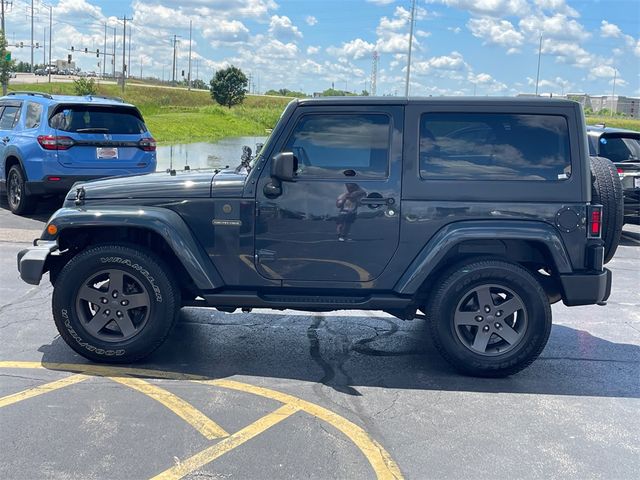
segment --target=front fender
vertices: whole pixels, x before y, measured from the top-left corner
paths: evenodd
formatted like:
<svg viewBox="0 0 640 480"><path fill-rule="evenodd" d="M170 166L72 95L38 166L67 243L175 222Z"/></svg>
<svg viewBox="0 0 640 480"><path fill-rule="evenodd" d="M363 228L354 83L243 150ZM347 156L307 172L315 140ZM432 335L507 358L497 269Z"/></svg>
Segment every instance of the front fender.
<svg viewBox="0 0 640 480"><path fill-rule="evenodd" d="M121 227L146 229L154 232L161 236L169 246L199 289L204 290L210 290L218 288L224 285L223 281L210 259L206 254L182 218L175 212L166 208L152 207L113 206L101 207L61 208L50 218L47 225L54 224L58 229L56 236L50 235L45 228L41 238L45 240L53 240L63 232L73 229Z"/></svg>
<svg viewBox="0 0 640 480"><path fill-rule="evenodd" d="M558 273L563 274L572 272L571 263L563 242L557 230L551 225L543 222L533 221L514 221L510 220L500 221L466 221L458 222L447 225L437 232L420 252L397 283L394 289L397 293L413 295L427 278L439 265L441 261L450 250L461 242L471 240L523 240L540 242L546 245L551 253Z"/></svg>

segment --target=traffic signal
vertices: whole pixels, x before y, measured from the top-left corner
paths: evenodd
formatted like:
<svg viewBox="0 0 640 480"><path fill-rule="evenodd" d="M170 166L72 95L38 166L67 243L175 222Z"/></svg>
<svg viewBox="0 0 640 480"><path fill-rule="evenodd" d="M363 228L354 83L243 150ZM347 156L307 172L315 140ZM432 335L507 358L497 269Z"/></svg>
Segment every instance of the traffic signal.
<svg viewBox="0 0 640 480"><path fill-rule="evenodd" d="M74 46L71 46L71 51L74 52Z"/></svg>
<svg viewBox="0 0 640 480"><path fill-rule="evenodd" d="M35 48L39 48L39 42L36 42L35 47Z"/></svg>
<svg viewBox="0 0 640 480"><path fill-rule="evenodd" d="M88 54L88 49L86 46L84 50L86 54L87 52Z"/></svg>
<svg viewBox="0 0 640 480"><path fill-rule="evenodd" d="M183 69L181 72L182 77L186 76L185 75L185 71Z"/></svg>
<svg viewBox="0 0 640 480"><path fill-rule="evenodd" d="M68 54L68 63L70 64L72 61L72 55L70 54Z"/></svg>
<svg viewBox="0 0 640 480"><path fill-rule="evenodd" d="M99 59L100 53L99 49L98 48L96 51L96 57L98 57Z"/></svg>
<svg viewBox="0 0 640 480"><path fill-rule="evenodd" d="M23 48L24 45L22 41L21 41L19 45L20 48Z"/></svg>

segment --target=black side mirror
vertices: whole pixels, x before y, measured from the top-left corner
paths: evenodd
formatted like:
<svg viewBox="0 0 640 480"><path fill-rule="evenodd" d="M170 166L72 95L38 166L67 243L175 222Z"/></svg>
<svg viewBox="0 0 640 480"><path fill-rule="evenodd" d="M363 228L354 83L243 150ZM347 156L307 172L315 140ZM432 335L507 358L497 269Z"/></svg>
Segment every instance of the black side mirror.
<svg viewBox="0 0 640 480"><path fill-rule="evenodd" d="M271 169L271 177L283 181L293 181L298 167L298 163L296 157L290 152L282 152L277 154L272 158Z"/></svg>

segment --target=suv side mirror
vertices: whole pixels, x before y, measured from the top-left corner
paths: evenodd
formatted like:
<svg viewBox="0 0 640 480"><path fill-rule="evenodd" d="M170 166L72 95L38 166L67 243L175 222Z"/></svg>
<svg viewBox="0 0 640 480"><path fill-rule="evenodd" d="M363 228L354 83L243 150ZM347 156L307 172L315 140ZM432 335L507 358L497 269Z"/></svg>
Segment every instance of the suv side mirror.
<svg viewBox="0 0 640 480"><path fill-rule="evenodd" d="M272 157L271 170L271 177L283 181L292 181L294 180L298 165L298 161L292 152L281 152Z"/></svg>

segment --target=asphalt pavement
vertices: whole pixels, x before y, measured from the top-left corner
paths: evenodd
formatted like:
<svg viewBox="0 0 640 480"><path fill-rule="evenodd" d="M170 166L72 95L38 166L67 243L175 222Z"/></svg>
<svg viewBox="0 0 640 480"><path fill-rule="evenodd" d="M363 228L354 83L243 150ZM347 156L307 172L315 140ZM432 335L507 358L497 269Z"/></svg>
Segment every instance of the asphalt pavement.
<svg viewBox="0 0 640 480"><path fill-rule="evenodd" d="M610 266L614 273L613 291L607 306L572 307L553 305L554 325L548 347L531 367L508 379L477 379L458 375L438 356L426 335L423 320L404 322L379 312L345 312L321 313L255 311L230 314L204 309L185 309L169 340L143 364L116 368L92 365L66 346L55 331L50 306L52 289L47 279L37 288L21 282L16 267L16 253L38 235L52 209L45 204L30 218L13 217L2 203L0 215L0 479L272 478L405 478L409 479L508 478L636 478L640 465L640 226L626 226L622 244Z"/></svg>

